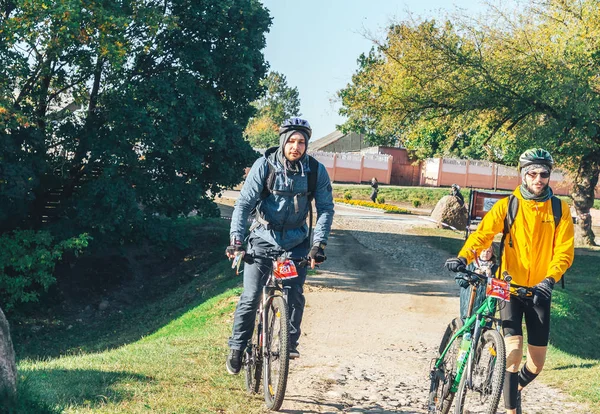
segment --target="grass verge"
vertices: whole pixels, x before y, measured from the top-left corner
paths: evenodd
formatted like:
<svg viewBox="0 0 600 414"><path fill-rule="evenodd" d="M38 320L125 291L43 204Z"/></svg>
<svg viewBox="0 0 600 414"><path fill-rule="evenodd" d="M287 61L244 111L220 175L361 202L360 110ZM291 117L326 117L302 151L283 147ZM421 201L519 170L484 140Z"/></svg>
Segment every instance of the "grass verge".
<svg viewBox="0 0 600 414"><path fill-rule="evenodd" d="M577 248L574 263L565 276L565 290L557 285L553 293L552 314L552 324L549 350L545 368L539 379L547 384L558 387L579 401L588 403L591 413L600 414L600 358L597 351L597 347L600 329L600 272L598 265L600 258L600 250L596 248ZM412 231L424 237L430 245L446 251L449 257L458 253L464 241L461 234L444 230L427 228L419 228Z"/></svg>
<svg viewBox="0 0 600 414"><path fill-rule="evenodd" d="M15 345L18 358L18 382L19 398L14 413L38 413L42 414L65 413L259 413L265 411L262 396L250 397L244 390L242 376L232 377L226 373L227 338L231 333L232 314L240 291L241 278L234 274L219 247L213 254L205 245L197 251L193 251L154 281L162 283L163 294L150 297L128 308L101 315L96 319L77 319L68 324L63 321L51 321L44 327L37 326L34 336L29 325L16 326ZM204 234L210 229L210 242L220 246L227 241L228 222L210 223Z"/></svg>
<svg viewBox="0 0 600 414"><path fill-rule="evenodd" d="M232 377L225 372L224 363L227 351L226 340L231 330L231 317L240 289L232 289L240 280L228 276L231 272L226 263L210 271L207 277L220 279L221 283L205 295L208 299L193 307L147 336L133 343L101 352L84 353L43 360L26 359L19 362L20 413L32 412L26 407L36 406L36 412L49 413L90 413L94 412L125 413L217 413L264 412L262 398L248 396L244 391L242 376ZM184 300L186 287L153 304L130 315L129 323L133 326L156 309L171 308L178 304L185 310L190 305Z"/></svg>
<svg viewBox="0 0 600 414"><path fill-rule="evenodd" d="M393 205L382 203L374 203L370 201L358 200L348 200L341 198L334 198L335 203L342 203L350 205L373 208L384 210L385 213L402 214L411 214L410 211Z"/></svg>

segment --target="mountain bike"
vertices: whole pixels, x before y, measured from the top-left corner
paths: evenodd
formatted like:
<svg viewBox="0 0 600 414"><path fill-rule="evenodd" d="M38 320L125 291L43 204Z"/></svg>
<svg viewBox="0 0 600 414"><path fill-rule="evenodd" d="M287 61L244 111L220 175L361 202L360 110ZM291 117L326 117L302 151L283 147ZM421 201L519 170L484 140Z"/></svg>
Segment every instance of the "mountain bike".
<svg viewBox="0 0 600 414"><path fill-rule="evenodd" d="M267 259L274 263L262 292L256 316L253 338L249 341L244 353L243 364L245 375L245 383L247 391L252 394L259 393L261 378L263 382L264 397L267 408L275 411L280 408L284 400L289 370L289 328L290 324L287 305L288 287L283 285L283 281L298 277L296 266L303 267L309 263L309 258L287 258L283 251L273 251L262 256L245 253L242 260L251 264L256 258Z"/></svg>
<svg viewBox="0 0 600 414"><path fill-rule="evenodd" d="M448 414L456 393L458 393L455 409L456 414L467 413L478 413L495 414L497 409L502 391L506 364L506 352L503 338L500 332L501 322L495 315L497 300L508 301L511 293L521 296L532 294L525 288L510 287L511 276L504 272L502 280L472 272L465 269L463 278L472 286L472 291L468 315L464 323L459 317L450 322L443 336L438 350L439 355L433 362L430 374L430 389L428 401L428 413L433 414ZM482 283L486 283L486 299L473 313L473 306L477 289Z"/></svg>

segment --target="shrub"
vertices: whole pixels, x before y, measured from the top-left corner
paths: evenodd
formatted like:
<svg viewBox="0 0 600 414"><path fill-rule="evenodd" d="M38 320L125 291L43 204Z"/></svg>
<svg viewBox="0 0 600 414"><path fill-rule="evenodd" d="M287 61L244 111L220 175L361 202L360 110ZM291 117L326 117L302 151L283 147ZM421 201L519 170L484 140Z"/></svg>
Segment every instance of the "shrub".
<svg viewBox="0 0 600 414"><path fill-rule="evenodd" d="M413 207L417 208L420 207L421 203L421 201L417 199L413 199L412 202Z"/></svg>
<svg viewBox="0 0 600 414"><path fill-rule="evenodd" d="M385 204L385 199L384 197L380 195L381 196L377 196L376 201L379 204Z"/></svg>
<svg viewBox="0 0 600 414"><path fill-rule="evenodd" d="M5 309L12 309L17 303L36 302L41 291L47 291L50 286L56 282L53 272L56 264L61 258L63 253L68 250L78 253L87 247L90 238L86 233L57 243L49 231L17 230L0 236L0 281L0 298Z"/></svg>
<svg viewBox="0 0 600 414"><path fill-rule="evenodd" d="M351 200L352 198L352 194L350 192L346 191L345 193L344 191L344 199L347 200Z"/></svg>

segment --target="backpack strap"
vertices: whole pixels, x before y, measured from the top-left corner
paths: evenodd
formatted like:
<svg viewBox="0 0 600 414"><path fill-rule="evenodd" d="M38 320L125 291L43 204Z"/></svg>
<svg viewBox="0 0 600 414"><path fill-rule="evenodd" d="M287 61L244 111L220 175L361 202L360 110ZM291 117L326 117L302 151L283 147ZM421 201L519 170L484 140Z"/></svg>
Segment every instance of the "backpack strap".
<svg viewBox="0 0 600 414"><path fill-rule="evenodd" d="M507 212L504 221L504 225L502 238L500 244L499 258L498 273L498 278L502 273L502 260L506 238L509 234L517 213L519 204L518 199L512 194L508 197ZM509 239L509 244L512 248L512 239Z"/></svg>
<svg viewBox="0 0 600 414"><path fill-rule="evenodd" d="M318 178L319 163L315 158L309 155L309 162L308 185L308 192L307 196L309 200L309 203L313 201L316 190Z"/></svg>
<svg viewBox="0 0 600 414"><path fill-rule="evenodd" d="M562 205L561 201L558 197L554 196L551 197L552 212L554 217L555 227L555 233L558 226L559 225L562 215ZM561 286L564 290L565 286L565 275L563 274L561 278Z"/></svg>
<svg viewBox="0 0 600 414"><path fill-rule="evenodd" d="M261 201L267 198L273 191L274 184L275 180L275 174L276 174L274 166L267 160L267 164L268 170L266 179L260 197Z"/></svg>
<svg viewBox="0 0 600 414"><path fill-rule="evenodd" d="M560 222L562 215L562 205L561 200L557 197L552 195L551 200L552 210L554 218L555 226L555 231L558 226Z"/></svg>

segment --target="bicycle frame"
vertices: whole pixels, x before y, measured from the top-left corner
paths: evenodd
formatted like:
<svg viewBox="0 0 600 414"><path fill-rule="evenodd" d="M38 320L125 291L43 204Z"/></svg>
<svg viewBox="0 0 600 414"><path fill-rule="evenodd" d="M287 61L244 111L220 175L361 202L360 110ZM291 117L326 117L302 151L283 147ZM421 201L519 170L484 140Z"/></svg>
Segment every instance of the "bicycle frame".
<svg viewBox="0 0 600 414"><path fill-rule="evenodd" d="M499 322L497 318L492 315L496 305L496 299L492 297L487 297L479 308L466 320L464 324L450 339L446 347L434 365L435 369L440 369L441 365L444 361L447 353L456 339L471 331L474 326L474 329L467 353L462 361L457 361L457 372L450 390L452 392L456 392L460 383L465 367L469 376L473 373L471 369L473 358L473 352L471 352L474 345L478 343L480 337L489 320ZM467 379L470 387L472 384L472 378Z"/></svg>
<svg viewBox="0 0 600 414"><path fill-rule="evenodd" d="M268 351L266 342L263 339L263 334L267 325L267 316L264 310L269 304L275 296L282 296L287 307L288 299L288 294L289 286L283 286L274 276L272 270L266 284L262 287L261 301L258 310L260 317L261 323L259 327L258 337L259 341L259 347L261 350L260 358L265 357Z"/></svg>

